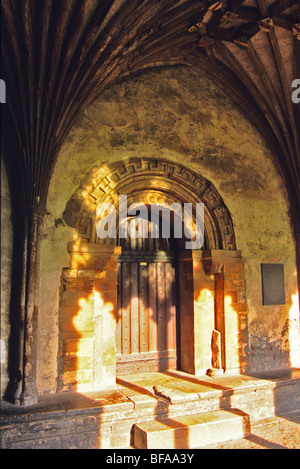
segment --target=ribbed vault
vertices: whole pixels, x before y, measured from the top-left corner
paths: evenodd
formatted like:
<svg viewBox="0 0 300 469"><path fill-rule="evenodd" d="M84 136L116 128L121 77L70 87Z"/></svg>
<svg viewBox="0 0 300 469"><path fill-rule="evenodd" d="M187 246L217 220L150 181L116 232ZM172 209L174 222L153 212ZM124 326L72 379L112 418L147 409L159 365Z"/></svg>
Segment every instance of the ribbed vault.
<svg viewBox="0 0 300 469"><path fill-rule="evenodd" d="M299 0L237 0L233 1L167 0L162 1L106 0L3 0L1 4L2 16L2 75L7 85L7 105L2 109L8 128L4 128L4 140L9 149L9 158L13 165L13 178L21 183L24 205L45 207L50 178L60 148L71 126L80 113L104 87L120 76L142 68L161 63L184 63L192 65L218 83L238 101L252 119L277 155L289 191L297 233L300 225L297 214L300 203L299 107L291 101L292 81L300 76L299 54L300 48L299 35L300 11Z"/></svg>

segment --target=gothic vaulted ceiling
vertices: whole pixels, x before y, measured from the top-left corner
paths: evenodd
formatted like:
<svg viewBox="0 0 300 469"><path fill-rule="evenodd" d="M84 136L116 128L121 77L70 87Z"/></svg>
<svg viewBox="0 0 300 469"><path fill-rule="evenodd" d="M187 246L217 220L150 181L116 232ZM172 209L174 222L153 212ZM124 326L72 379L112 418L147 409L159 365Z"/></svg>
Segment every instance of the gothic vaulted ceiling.
<svg viewBox="0 0 300 469"><path fill-rule="evenodd" d="M296 230L300 232L300 220L296 221L300 198L300 161L299 146L300 106L292 101L292 81L300 77L300 0L226 0L222 1L188 0L1 0L2 26L2 65L1 78L6 81L7 103L2 109L4 152L8 149L17 184L21 189L25 204L45 207L50 177L61 145L77 116L109 83L125 74L153 65L179 63L191 65L223 87L241 106L259 129L276 155L287 185L296 224Z"/></svg>

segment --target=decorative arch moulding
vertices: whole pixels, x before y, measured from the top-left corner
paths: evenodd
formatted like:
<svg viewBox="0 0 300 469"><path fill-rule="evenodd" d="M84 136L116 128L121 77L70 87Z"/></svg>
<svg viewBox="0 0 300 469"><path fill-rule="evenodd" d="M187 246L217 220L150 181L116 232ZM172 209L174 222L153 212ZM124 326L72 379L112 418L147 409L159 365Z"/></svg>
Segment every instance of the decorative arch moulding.
<svg viewBox="0 0 300 469"><path fill-rule="evenodd" d="M205 211L205 235L208 249L223 249L236 250L235 238L231 216L222 198L212 183L202 176L182 165L165 159L151 158L131 158L116 163L94 166L86 175L78 188L67 202L63 217L64 221L70 226L76 229L79 239L89 243L98 242L95 238L95 224L97 207L100 203L109 202L117 207L119 195L128 195L128 202L138 202L135 198L142 194L156 195L166 201L173 197L174 201L181 203L204 203Z"/></svg>

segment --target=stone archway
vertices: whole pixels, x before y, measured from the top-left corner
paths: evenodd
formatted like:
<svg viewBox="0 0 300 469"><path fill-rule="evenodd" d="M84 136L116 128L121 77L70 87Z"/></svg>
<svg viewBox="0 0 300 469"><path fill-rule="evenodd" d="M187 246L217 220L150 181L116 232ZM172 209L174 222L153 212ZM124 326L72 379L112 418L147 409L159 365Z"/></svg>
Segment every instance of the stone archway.
<svg viewBox="0 0 300 469"><path fill-rule="evenodd" d="M59 381L59 389L106 389L115 385L116 366L117 274L117 264L121 249L114 240L99 242L96 235L97 207L100 203L109 202L118 207L119 194L127 194L129 204L136 201L148 204L180 202L205 203L205 244L202 250L182 250L178 255L178 267L180 306L180 369L193 374L201 374L213 366L223 370L243 368L241 352L243 348L241 328L245 329L247 315L244 288L243 266L240 251L236 250L233 224L228 210L214 186L207 180L181 165L165 160L141 159L134 158L107 166L94 167L82 181L80 186L68 202L63 216L66 223L76 229L77 239L68 246L71 258L70 268L64 269L62 277L60 311L61 335Z"/></svg>
<svg viewBox="0 0 300 469"><path fill-rule="evenodd" d="M205 215L206 219L205 230L206 244L208 249L227 249L232 250L236 249L234 232L230 214L221 197L211 182L180 164L161 159L146 159L132 158L108 165L95 166L82 180L80 186L68 201L63 217L67 224L77 229L79 237L83 242L96 242L95 215L98 204L102 202L110 202L118 206L118 194L128 194L128 203L136 200L136 195L144 194L144 200L151 199L155 202L155 194L159 194L158 199L166 201L170 200L187 201L192 203L201 202L205 203Z"/></svg>

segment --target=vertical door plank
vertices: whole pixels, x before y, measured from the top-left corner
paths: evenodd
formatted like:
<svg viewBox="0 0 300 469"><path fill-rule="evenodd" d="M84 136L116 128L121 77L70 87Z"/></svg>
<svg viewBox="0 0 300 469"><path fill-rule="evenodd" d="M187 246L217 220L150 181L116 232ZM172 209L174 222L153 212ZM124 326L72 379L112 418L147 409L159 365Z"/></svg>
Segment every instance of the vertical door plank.
<svg viewBox="0 0 300 469"><path fill-rule="evenodd" d="M158 339L157 306L157 283L156 268L157 264L154 262L148 263L148 280L149 302L148 306L149 324L149 350L154 351L158 350Z"/></svg>
<svg viewBox="0 0 300 469"><path fill-rule="evenodd" d="M165 335L166 330L165 315L165 264L161 262L157 262L157 293L158 315L158 351L162 351L166 350Z"/></svg>
<svg viewBox="0 0 300 469"><path fill-rule="evenodd" d="M175 350L175 354L177 358L177 306L177 301L176 280L176 268L172 266L172 314L173 322L172 320L173 334L173 345ZM176 368L177 363L173 364Z"/></svg>
<svg viewBox="0 0 300 469"><path fill-rule="evenodd" d="M130 263L124 262L122 265L122 354L131 354L130 347Z"/></svg>
<svg viewBox="0 0 300 469"><path fill-rule="evenodd" d="M171 263L167 262L165 265L166 290L166 350L174 350L176 342L174 333L176 328L174 327L176 318L175 314L173 294L174 269Z"/></svg>
<svg viewBox="0 0 300 469"><path fill-rule="evenodd" d="M152 236L153 236L153 226L151 222L149 220L148 228L149 232L148 233L148 243L149 241L148 248L149 252L155 251L154 250L154 240Z"/></svg>
<svg viewBox="0 0 300 469"><path fill-rule="evenodd" d="M117 283L118 287L117 296L117 314L116 335L116 353L120 355L122 351L121 347L122 333L122 301L121 296L122 284L121 280L122 264L118 262L117 273Z"/></svg>
<svg viewBox="0 0 300 469"><path fill-rule="evenodd" d="M140 308L139 307L140 315L140 352L149 352L148 324L148 300L147 302L148 296L148 272L147 265L142 265L145 263L140 263L139 270L139 296L140 302L139 300Z"/></svg>
<svg viewBox="0 0 300 469"><path fill-rule="evenodd" d="M131 353L139 353L139 303L138 280L138 262L131 262L131 277L130 275L131 297L130 305L131 313L131 318L130 322L131 326Z"/></svg>

